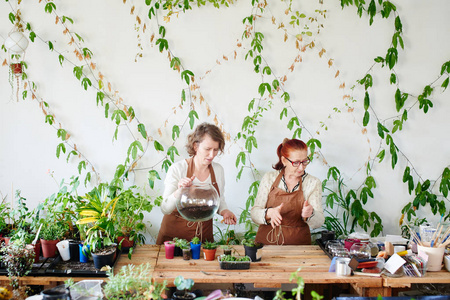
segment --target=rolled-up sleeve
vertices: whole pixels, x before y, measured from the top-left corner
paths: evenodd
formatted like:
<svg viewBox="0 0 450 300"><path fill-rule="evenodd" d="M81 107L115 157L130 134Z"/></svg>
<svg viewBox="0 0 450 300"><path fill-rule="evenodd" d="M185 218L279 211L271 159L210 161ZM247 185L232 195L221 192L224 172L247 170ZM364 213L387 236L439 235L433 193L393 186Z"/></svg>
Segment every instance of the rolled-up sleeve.
<svg viewBox="0 0 450 300"><path fill-rule="evenodd" d="M259 185L258 192L255 201L254 205L251 210L251 218L253 222L259 225L266 224L265 217L265 211L269 193L272 185L278 173L277 171L273 172L269 172L264 175Z"/></svg>
<svg viewBox="0 0 450 300"><path fill-rule="evenodd" d="M314 208L314 212L313 216L309 218L306 222L312 230L321 227L324 223L325 220L324 215L322 203L322 185L320 180L314 176L308 175L305 181L302 185L305 199Z"/></svg>
<svg viewBox="0 0 450 300"><path fill-rule="evenodd" d="M162 213L166 215L172 213L176 208L176 203L177 199L175 193L178 189L178 183L182 177L184 177L186 172L184 169L184 176L182 173L184 168L181 167L183 162L179 162L172 165L168 170L164 183L165 187L164 186L163 200L160 206Z"/></svg>

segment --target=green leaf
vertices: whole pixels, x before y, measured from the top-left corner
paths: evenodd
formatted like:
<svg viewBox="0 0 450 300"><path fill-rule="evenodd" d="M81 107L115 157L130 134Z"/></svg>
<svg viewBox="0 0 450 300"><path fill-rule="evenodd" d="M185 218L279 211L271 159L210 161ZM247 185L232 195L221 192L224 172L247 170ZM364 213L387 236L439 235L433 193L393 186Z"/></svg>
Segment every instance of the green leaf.
<svg viewBox="0 0 450 300"><path fill-rule="evenodd" d="M79 80L80 80L82 75L83 75L83 66L75 66L73 70L73 73L75 77Z"/></svg>
<svg viewBox="0 0 450 300"><path fill-rule="evenodd" d="M171 165L171 161L167 159L163 161L162 165L162 169L165 170L166 173Z"/></svg>
<svg viewBox="0 0 450 300"><path fill-rule="evenodd" d="M238 155L236 161L236 167L237 169L239 165L241 162L244 166L245 165L246 155L242 150Z"/></svg>
<svg viewBox="0 0 450 300"><path fill-rule="evenodd" d="M299 127L294 131L292 138L293 139L295 139L297 136L300 140L301 137L302 129L303 128Z"/></svg>
<svg viewBox="0 0 450 300"><path fill-rule="evenodd" d="M62 150L63 153L66 153L66 149L64 143L61 143L57 145L56 154L57 158L59 158Z"/></svg>
<svg viewBox="0 0 450 300"><path fill-rule="evenodd" d="M114 177L116 178L120 178L125 172L125 166L121 164L120 164L116 167L116 171Z"/></svg>
<svg viewBox="0 0 450 300"><path fill-rule="evenodd" d="M399 32L402 32L402 24L399 16L398 15L395 19L395 30Z"/></svg>
<svg viewBox="0 0 450 300"><path fill-rule="evenodd" d="M164 39L166 31L164 26L160 26L159 29L159 33Z"/></svg>
<svg viewBox="0 0 450 300"><path fill-rule="evenodd" d="M64 56L60 54L59 57L59 62L62 67L62 65L63 63L65 58L64 57Z"/></svg>
<svg viewBox="0 0 450 300"><path fill-rule="evenodd" d="M155 139L154 143L154 147L156 151L164 151L164 147L157 141Z"/></svg>
<svg viewBox="0 0 450 300"><path fill-rule="evenodd" d="M69 17L65 16L63 16L62 19L62 23L65 23L67 19L71 24L75 23L72 21L74 20Z"/></svg>
<svg viewBox="0 0 450 300"><path fill-rule="evenodd" d="M397 76L393 73L391 73L390 78L390 84L396 84L397 80Z"/></svg>
<svg viewBox="0 0 450 300"><path fill-rule="evenodd" d="M142 137L146 139L147 138L147 134L146 132L145 125L141 123L139 124L138 125L138 132L140 132L142 136Z"/></svg>
<svg viewBox="0 0 450 300"><path fill-rule="evenodd" d="M16 18L15 17L14 13L10 12L8 17L9 17L10 22L13 24L14 24Z"/></svg>
<svg viewBox="0 0 450 300"><path fill-rule="evenodd" d="M377 156L379 159L380 164L383 160L385 156L385 151L384 149L380 151Z"/></svg>
<svg viewBox="0 0 450 300"><path fill-rule="evenodd" d="M181 72L181 78L185 80L188 85L190 84L190 77L194 77L194 73L189 70L185 70Z"/></svg>
<svg viewBox="0 0 450 300"><path fill-rule="evenodd" d="M287 108L283 108L283 109L280 114L280 120L282 120L284 116L287 117Z"/></svg>
<svg viewBox="0 0 450 300"><path fill-rule="evenodd" d="M377 124L378 135L383 139L384 139L384 132L389 132L389 130L379 122Z"/></svg>
<svg viewBox="0 0 450 300"><path fill-rule="evenodd" d="M48 41L49 50L52 51L54 50L54 47L52 42L50 41Z"/></svg>
<svg viewBox="0 0 450 300"><path fill-rule="evenodd" d="M195 110L191 110L189 113L189 120L190 128L193 129L194 124L195 120L196 119L194 118L199 119L198 116L197 112Z"/></svg>
<svg viewBox="0 0 450 300"><path fill-rule="evenodd" d="M284 92L281 97L282 98L283 98L285 102L288 102L290 100L290 96L289 93L285 92Z"/></svg>
<svg viewBox="0 0 450 300"><path fill-rule="evenodd" d="M98 105L100 101L102 106L103 105L103 101L105 94L103 92L99 91L98 93L97 91L96 102L98 107Z"/></svg>
<svg viewBox="0 0 450 300"><path fill-rule="evenodd" d="M148 174L148 179L150 188L152 189L154 188L154 184L157 179L159 180L161 179L159 173L155 170L150 170Z"/></svg>
<svg viewBox="0 0 450 300"><path fill-rule="evenodd" d="M370 115L368 111L366 110L364 114L363 121L363 126L367 126L368 122L369 124Z"/></svg>
<svg viewBox="0 0 450 300"><path fill-rule="evenodd" d="M177 57L173 57L170 63L170 67L174 70L179 70L181 65L181 62L179 58Z"/></svg>
<svg viewBox="0 0 450 300"><path fill-rule="evenodd" d="M257 148L257 141L255 137L253 136L251 136L247 138L245 143L245 147L250 154L252 151L252 147Z"/></svg>
<svg viewBox="0 0 450 300"><path fill-rule="evenodd" d="M86 173L85 181L84 182L86 187L87 183L89 183L91 180L91 173L89 172Z"/></svg>
<svg viewBox="0 0 450 300"><path fill-rule="evenodd" d="M153 0L145 0L145 4L148 6L151 5L151 1Z"/></svg>
<svg viewBox="0 0 450 300"><path fill-rule="evenodd" d="M398 60L398 52L396 48L392 48L392 47L388 49L386 56L386 61L390 69L391 69L394 67Z"/></svg>
<svg viewBox="0 0 450 300"><path fill-rule="evenodd" d="M53 115L46 115L45 119L45 123L49 123L49 125L52 125L54 123L54 119Z"/></svg>
<svg viewBox="0 0 450 300"><path fill-rule="evenodd" d="M249 103L248 107L248 111L251 112L253 109L255 101L255 99L252 99Z"/></svg>
<svg viewBox="0 0 450 300"><path fill-rule="evenodd" d="M167 152L167 154L170 158L172 162L174 162L175 156L175 155L179 156L179 154L177 148L174 146L170 146Z"/></svg>
<svg viewBox="0 0 450 300"><path fill-rule="evenodd" d="M84 161L80 161L78 165L78 170L79 174L81 174L81 170L84 169L86 169L86 162Z"/></svg>
<svg viewBox="0 0 450 300"><path fill-rule="evenodd" d="M31 31L29 35L29 36L30 39L33 43L36 37L36 35L34 31Z"/></svg>
<svg viewBox="0 0 450 300"><path fill-rule="evenodd" d="M181 95L181 104L183 104L186 100L186 96L185 91L183 88Z"/></svg>
<svg viewBox="0 0 450 300"><path fill-rule="evenodd" d="M45 12L48 13L52 13L52 11L56 9L56 5L52 2L47 2L47 4L45 6Z"/></svg>
<svg viewBox="0 0 450 300"><path fill-rule="evenodd" d="M66 161L68 164L69 160L69 159L71 155L75 155L75 156L79 154L74 150L73 150L71 151L70 151L67 157Z"/></svg>
<svg viewBox="0 0 450 300"><path fill-rule="evenodd" d="M92 85L91 80L86 77L84 77L81 82L81 84L86 91L88 88L89 87Z"/></svg>
<svg viewBox="0 0 450 300"><path fill-rule="evenodd" d="M263 69L262 73L264 74L271 75L272 71L271 73L271 68L269 66L265 66Z"/></svg>
<svg viewBox="0 0 450 300"><path fill-rule="evenodd" d="M179 126L175 125L172 128L172 139L175 140L177 138L179 138L180 132Z"/></svg>
<svg viewBox="0 0 450 300"><path fill-rule="evenodd" d="M294 125L300 126L300 125L299 121L297 117L292 117L289 121L287 127L289 130L293 130L292 129Z"/></svg>
<svg viewBox="0 0 450 300"><path fill-rule="evenodd" d="M280 84L278 80L276 78L274 81L273 79L272 86L274 90L277 90Z"/></svg>
<svg viewBox="0 0 450 300"><path fill-rule="evenodd" d="M369 94L366 90L364 100L364 109L367 111L370 105L370 99Z"/></svg>
<svg viewBox="0 0 450 300"><path fill-rule="evenodd" d="M449 83L449 77L447 77L443 82L441 86L444 90L444 92L447 88Z"/></svg>

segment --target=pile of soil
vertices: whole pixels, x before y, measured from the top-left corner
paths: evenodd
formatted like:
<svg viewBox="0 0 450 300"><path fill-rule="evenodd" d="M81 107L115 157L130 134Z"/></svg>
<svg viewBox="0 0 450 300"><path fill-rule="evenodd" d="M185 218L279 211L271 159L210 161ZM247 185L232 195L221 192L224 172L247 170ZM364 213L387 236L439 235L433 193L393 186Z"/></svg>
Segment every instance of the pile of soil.
<svg viewBox="0 0 450 300"><path fill-rule="evenodd" d="M191 220L204 220L212 217L213 214L217 211L218 207L219 206L193 206L191 207L186 207L179 210L180 214L184 216L186 219Z"/></svg>

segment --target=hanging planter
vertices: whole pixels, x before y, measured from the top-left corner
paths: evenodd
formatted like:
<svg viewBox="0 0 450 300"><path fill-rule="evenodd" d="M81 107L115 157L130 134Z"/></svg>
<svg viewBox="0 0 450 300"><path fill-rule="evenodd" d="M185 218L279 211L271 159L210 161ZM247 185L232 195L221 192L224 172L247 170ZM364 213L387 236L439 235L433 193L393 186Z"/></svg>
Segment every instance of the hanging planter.
<svg viewBox="0 0 450 300"><path fill-rule="evenodd" d="M17 76L21 76L22 74L22 63L11 63L10 66L11 70L13 75Z"/></svg>

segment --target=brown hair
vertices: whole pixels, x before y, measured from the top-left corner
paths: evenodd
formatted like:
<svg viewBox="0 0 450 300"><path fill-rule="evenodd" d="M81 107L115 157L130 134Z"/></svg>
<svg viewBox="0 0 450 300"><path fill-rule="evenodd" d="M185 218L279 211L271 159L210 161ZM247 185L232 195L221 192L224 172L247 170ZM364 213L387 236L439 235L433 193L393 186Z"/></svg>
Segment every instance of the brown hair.
<svg viewBox="0 0 450 300"><path fill-rule="evenodd" d="M285 138L282 143L278 146L277 150L277 154L279 159L277 163L273 166L274 169L279 171L280 170L284 168L284 166L281 160L281 156L288 157L291 152L295 150L306 150L307 152L308 148L307 145L302 141L298 139L291 139Z"/></svg>
<svg viewBox="0 0 450 300"><path fill-rule="evenodd" d="M223 134L220 129L216 126L212 124L206 123L201 123L196 127L195 131L188 135L187 143L186 144L186 148L188 153L192 158L196 153L195 149L195 145L203 141L205 135L207 134L215 141L219 143L219 148L220 152L223 152L225 144L225 139Z"/></svg>

